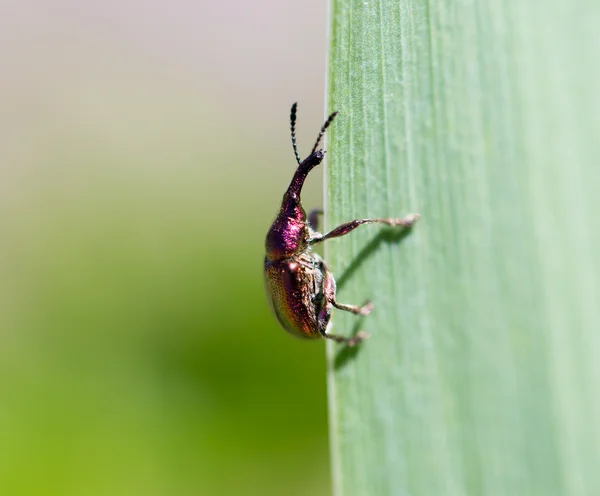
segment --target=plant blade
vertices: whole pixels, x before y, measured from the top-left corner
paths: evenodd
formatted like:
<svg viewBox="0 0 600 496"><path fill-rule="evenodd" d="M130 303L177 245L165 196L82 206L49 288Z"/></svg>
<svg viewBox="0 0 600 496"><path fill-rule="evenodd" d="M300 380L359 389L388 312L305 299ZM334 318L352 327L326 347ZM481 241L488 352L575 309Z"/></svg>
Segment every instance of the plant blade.
<svg viewBox="0 0 600 496"><path fill-rule="evenodd" d="M600 45L594 27L599 22L597 9L585 2L545 2L543 10L516 0L469 3L332 0L328 108L341 112L330 133L326 189L326 221L328 229L353 218L398 216L417 211L423 218L406 237L363 226L345 238L328 242L325 256L338 280L338 300L358 304L369 298L376 305L373 313L362 321L337 310L333 319L334 332L341 334L363 329L373 336L357 350L346 350L328 342L330 413L334 483L336 495L469 494L598 494L600 486L596 468L600 460L599 396L600 312L600 239L596 216L600 211L599 122Z"/></svg>

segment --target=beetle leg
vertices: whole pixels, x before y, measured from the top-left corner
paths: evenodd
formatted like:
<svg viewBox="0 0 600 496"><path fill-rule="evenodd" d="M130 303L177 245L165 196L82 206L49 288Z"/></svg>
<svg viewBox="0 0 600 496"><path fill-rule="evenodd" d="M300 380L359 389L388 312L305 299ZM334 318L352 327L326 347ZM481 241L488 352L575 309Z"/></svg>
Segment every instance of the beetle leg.
<svg viewBox="0 0 600 496"><path fill-rule="evenodd" d="M327 333L326 329L330 318L332 305L327 301L319 313L318 318L319 332L321 336L327 339L330 339L339 343L344 343L351 347L356 345L368 338L369 334L363 331L358 332L354 337L349 338L337 335Z"/></svg>
<svg viewBox="0 0 600 496"><path fill-rule="evenodd" d="M353 305L347 305L338 303L335 298L336 294L336 288L334 279L332 275L324 264L322 263L324 304L318 315L318 328L319 332L324 338L331 339L337 342L344 343L350 346L354 346L369 337L368 333L361 331L351 338L344 337L327 333L326 330L330 319L332 307L335 307L339 309L349 311L355 314L366 315L372 310L372 304L368 303L361 307Z"/></svg>
<svg viewBox="0 0 600 496"><path fill-rule="evenodd" d="M308 216L308 221L310 228L317 232L318 228L318 217L323 214L323 209L315 209L311 210Z"/></svg>
<svg viewBox="0 0 600 496"><path fill-rule="evenodd" d="M332 303L336 308L353 313L353 314L365 316L369 314L373 308L373 304L368 301L363 304L363 306L359 306L348 304L341 304L334 300Z"/></svg>
<svg viewBox="0 0 600 496"><path fill-rule="evenodd" d="M410 227L420 218L420 214L410 214L403 218L389 218L367 219L358 219L342 224L331 231L323 235L313 237L309 242L312 244L322 242L328 239L345 235L363 224L369 224L376 223L388 225L393 227L398 226Z"/></svg>

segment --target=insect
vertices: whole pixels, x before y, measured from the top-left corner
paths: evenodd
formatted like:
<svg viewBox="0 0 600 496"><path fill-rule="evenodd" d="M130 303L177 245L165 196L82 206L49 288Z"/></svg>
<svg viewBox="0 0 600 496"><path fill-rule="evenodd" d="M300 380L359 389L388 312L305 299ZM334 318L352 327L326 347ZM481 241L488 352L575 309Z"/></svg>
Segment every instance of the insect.
<svg viewBox="0 0 600 496"><path fill-rule="evenodd" d="M317 148L325 132L338 113L332 113L324 123L309 155L301 162L297 149L295 131L297 104L291 106L290 121L292 145L298 166L290 184L283 197L280 210L266 237L266 254L264 264L264 272L267 295L276 316L285 330L297 336L308 338L322 337L353 346L370 336L363 330L350 338L328 333L327 329L333 307L359 315L368 315L374 306L368 301L361 306L339 303L336 298L336 284L333 276L322 258L311 251L311 247L326 240L346 235L361 225L376 223L391 226L411 226L420 218L419 214L410 214L403 218L358 219L342 224L326 234L317 233L317 220L323 210L313 210L308 217L302 205L300 195L305 180L310 171L324 160L325 151Z"/></svg>

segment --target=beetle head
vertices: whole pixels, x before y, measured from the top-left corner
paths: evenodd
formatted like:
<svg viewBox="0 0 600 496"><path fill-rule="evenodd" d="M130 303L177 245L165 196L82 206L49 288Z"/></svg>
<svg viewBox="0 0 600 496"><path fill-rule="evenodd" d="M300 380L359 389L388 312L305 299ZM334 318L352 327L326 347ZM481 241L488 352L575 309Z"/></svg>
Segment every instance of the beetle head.
<svg viewBox="0 0 600 496"><path fill-rule="evenodd" d="M280 211L275 221L268 232L266 240L266 251L268 260L281 260L303 252L307 250L310 233L306 220L307 220L306 212L302 206L300 195L305 180L309 172L323 161L326 152L317 148L326 130L336 116L337 112L332 113L322 127L309 156L302 161L300 161L296 146L295 127L297 105L295 102L292 107L290 117L292 144L298 166L290 184L283 198Z"/></svg>

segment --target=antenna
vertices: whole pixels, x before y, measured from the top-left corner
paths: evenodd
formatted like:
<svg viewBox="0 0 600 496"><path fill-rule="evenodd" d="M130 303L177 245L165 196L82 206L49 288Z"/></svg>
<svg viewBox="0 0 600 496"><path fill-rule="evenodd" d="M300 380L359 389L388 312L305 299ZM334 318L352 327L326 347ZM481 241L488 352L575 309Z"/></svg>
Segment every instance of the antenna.
<svg viewBox="0 0 600 496"><path fill-rule="evenodd" d="M332 122L338 113L337 111L331 114L323 125L318 136L311 153L312 155L316 151L320 141L322 138L326 130ZM294 106L293 109L294 111Z"/></svg>
<svg viewBox="0 0 600 496"><path fill-rule="evenodd" d="M291 108L290 118L291 136L294 153L298 164L300 164L300 158L297 149L296 139L295 132L295 127L297 107L297 102L295 102Z"/></svg>

